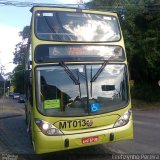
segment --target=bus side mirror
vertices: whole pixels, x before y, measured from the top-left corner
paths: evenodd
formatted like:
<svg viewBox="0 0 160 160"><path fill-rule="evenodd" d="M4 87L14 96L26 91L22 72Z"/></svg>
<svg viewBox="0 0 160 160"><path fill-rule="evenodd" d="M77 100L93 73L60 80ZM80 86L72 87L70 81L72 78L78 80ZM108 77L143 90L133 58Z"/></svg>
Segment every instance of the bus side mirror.
<svg viewBox="0 0 160 160"><path fill-rule="evenodd" d="M124 14L121 14L121 20L122 24L125 24L126 21L125 16Z"/></svg>
<svg viewBox="0 0 160 160"><path fill-rule="evenodd" d="M122 26L124 26L126 22L126 15L125 17L127 10L124 8L119 8L118 11L119 18Z"/></svg>
<svg viewBox="0 0 160 160"><path fill-rule="evenodd" d="M33 68L31 67L32 65L32 61L28 61L28 69L29 69Z"/></svg>
<svg viewBox="0 0 160 160"><path fill-rule="evenodd" d="M115 89L115 85L103 85L101 86L102 90L103 91L114 91Z"/></svg>

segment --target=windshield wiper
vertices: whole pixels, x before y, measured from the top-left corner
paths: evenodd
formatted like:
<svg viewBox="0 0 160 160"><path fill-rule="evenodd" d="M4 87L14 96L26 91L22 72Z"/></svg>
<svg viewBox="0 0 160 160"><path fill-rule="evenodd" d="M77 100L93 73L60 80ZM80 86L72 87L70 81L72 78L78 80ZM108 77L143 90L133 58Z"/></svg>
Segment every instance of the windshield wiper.
<svg viewBox="0 0 160 160"><path fill-rule="evenodd" d="M91 77L91 81L89 82L94 82L99 76L106 66L108 62L108 60L104 61L104 62L101 66L93 77Z"/></svg>
<svg viewBox="0 0 160 160"><path fill-rule="evenodd" d="M103 64L101 66L93 77L92 76L92 66L91 69L91 81L90 79L91 87L90 89L91 95L92 98L92 84L95 80L96 82L96 80L99 76L106 66L108 62L108 60L105 60Z"/></svg>
<svg viewBox="0 0 160 160"><path fill-rule="evenodd" d="M81 100L81 90L79 79L78 70L77 73L78 79L77 79L70 69L68 67L64 62L61 62L60 64L64 69L64 70L70 78L75 84L76 85L80 86L79 87L79 94L80 96L78 96Z"/></svg>
<svg viewBox="0 0 160 160"><path fill-rule="evenodd" d="M64 62L60 62L62 63L58 63L64 68L64 70L68 75L70 78L75 84L76 85L80 85L80 82L79 81L75 76Z"/></svg>

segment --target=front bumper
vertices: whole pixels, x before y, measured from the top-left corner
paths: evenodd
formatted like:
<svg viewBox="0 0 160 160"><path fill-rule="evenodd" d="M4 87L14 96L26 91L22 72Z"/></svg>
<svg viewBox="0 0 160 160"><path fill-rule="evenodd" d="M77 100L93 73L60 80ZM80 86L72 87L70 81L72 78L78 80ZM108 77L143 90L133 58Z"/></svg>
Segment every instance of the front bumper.
<svg viewBox="0 0 160 160"><path fill-rule="evenodd" d="M82 147L94 145L111 142L111 141L114 142L118 141L123 140L133 139L133 123L131 119L125 126L109 129L104 130L100 130L93 132L84 133L76 134L65 135L59 136L47 136L45 135L41 132L34 132L33 141L35 152L37 154L47 153L52 152L58 151L65 150ZM86 144L82 143L82 139L86 137L98 137L98 141L94 141Z"/></svg>

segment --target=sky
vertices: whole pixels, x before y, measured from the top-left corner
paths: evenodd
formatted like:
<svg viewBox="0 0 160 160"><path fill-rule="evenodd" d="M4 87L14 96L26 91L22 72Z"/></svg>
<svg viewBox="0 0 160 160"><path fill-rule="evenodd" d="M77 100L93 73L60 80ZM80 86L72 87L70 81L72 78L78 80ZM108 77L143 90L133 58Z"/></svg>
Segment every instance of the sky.
<svg viewBox="0 0 160 160"><path fill-rule="evenodd" d="M30 8L31 7L22 7L8 6L0 5L0 73L2 73L2 67L3 69L3 74L7 74L8 72L12 72L15 66L17 66L12 63L14 57L13 53L17 43L21 42L21 37L19 37L19 32L23 30L24 27L30 24L31 17ZM44 3L63 4L77 4L77 1L82 1L80 0L14 0L14 1L19 2L25 2L40 3ZM89 1L91 0L83 0L84 3ZM12 1L13 2L13 0L9 0L7 1Z"/></svg>

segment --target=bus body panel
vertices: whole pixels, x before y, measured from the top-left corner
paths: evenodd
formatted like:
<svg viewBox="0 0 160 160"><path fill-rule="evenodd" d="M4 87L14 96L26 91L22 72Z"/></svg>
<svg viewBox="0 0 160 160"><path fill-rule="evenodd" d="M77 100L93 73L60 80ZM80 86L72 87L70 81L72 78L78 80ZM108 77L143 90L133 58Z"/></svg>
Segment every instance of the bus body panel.
<svg viewBox="0 0 160 160"><path fill-rule="evenodd" d="M35 153L40 154L45 153L58 151L71 149L76 148L89 146L94 145L111 142L116 142L117 141L133 139L133 125L132 119L131 119L128 124L122 127L109 129L98 131L79 134L75 134L60 136L46 136L41 132L34 132L35 140L34 138L35 149ZM98 136L98 140L97 141L91 140L94 142L86 142L86 144L83 144L82 141L83 138L87 138L89 137L93 138L95 137L97 138ZM69 140L69 146L67 147L65 147L65 141L66 139ZM110 134L114 134L114 140L112 141L110 139Z"/></svg>
<svg viewBox="0 0 160 160"><path fill-rule="evenodd" d="M113 127L115 123L115 122L120 116L116 116L117 118L115 121L115 118L108 118L113 114L108 113L108 117L106 113L106 117L101 115L101 116L97 115L100 125L94 128L80 129L78 131L71 127L69 131L63 131L64 135L60 136L47 136L42 133L39 129L36 124L34 124L33 135L33 140L35 148L35 154L39 154L58 151L71 149L76 148L83 147L100 144L125 140L133 139L133 124L132 115L127 125L115 128ZM55 121L60 121L61 119L66 120L75 120L78 118L76 117L72 118L68 118L64 117L62 118L58 117L54 118L51 117L39 116L39 113L37 111L37 116L34 116L45 120L46 121L52 123L53 125ZM112 113L114 114L118 113L121 115L127 110L130 109L130 104L128 107ZM101 122L107 120L111 121L111 119L112 119L112 123L108 126L102 126L103 122ZM65 145L65 139L69 140L69 145L67 148ZM96 117L97 116L93 116L89 117L85 117L82 119L91 119ZM83 139L86 138L87 140L86 144L82 142L82 138ZM110 140L111 134L114 134L114 138ZM89 143L87 138L91 138L90 142ZM96 137L96 140L92 139ZM78 119L80 119L79 116Z"/></svg>
<svg viewBox="0 0 160 160"><path fill-rule="evenodd" d="M38 45L83 45L114 45L120 46L123 48L125 56L126 56L124 44L124 40L120 29L121 36L119 41L111 42L65 42L42 40L38 39L35 33L35 29L34 16L33 16L31 26L32 24L31 33L31 40L32 46L31 44L32 67L32 94L33 104L27 110L27 115L30 115L31 120L30 125L32 140L34 148L36 154L39 154L65 150L82 147L94 145L111 142L115 142L123 140L133 139L133 127L132 112L131 114L128 123L122 126L114 127L115 123L128 111L131 110L130 92L128 95L128 103L121 108L107 113L83 116L47 116L39 112L38 107L38 103L36 99L38 94L36 88L37 79L36 74L36 67L43 67L51 65L59 64L58 62L46 63L35 63L35 51ZM47 122L53 125L62 131L63 135L53 136L48 136L43 133L42 132L35 122L36 118ZM32 13L34 15L38 11L46 11L75 12L76 14L76 9L57 8L47 7L34 7ZM82 10L82 13L86 13L99 14L105 15L114 16L118 18L116 13L103 12L97 11ZM125 64L127 67L127 58L122 62L112 62L118 64ZM72 64L77 63L75 60ZM128 69L126 66L127 70L127 76L128 74ZM83 65L83 62L78 62L79 64L82 63ZM29 100L25 103L30 103ZM95 63L99 63L99 60ZM87 63L93 63L88 61Z"/></svg>
<svg viewBox="0 0 160 160"><path fill-rule="evenodd" d="M34 114L32 114L33 118L38 118L46 121L52 124L58 128L65 134L74 134L86 132L97 130L99 130L100 127L101 129L101 130L105 128L106 129L113 128L113 127L116 122L126 111L131 109L131 104L130 104L127 106L120 110L107 113L98 115L87 116L79 117L50 117L41 115L37 110L35 106L34 109ZM83 126L85 127L78 125L80 124L79 120L92 120L92 125L90 126ZM65 127L59 127L62 126L59 122L71 122L69 127L69 123L64 123L66 124ZM34 131L40 131L40 130L35 123L34 127ZM77 126L72 125L74 121L78 121L77 124Z"/></svg>

